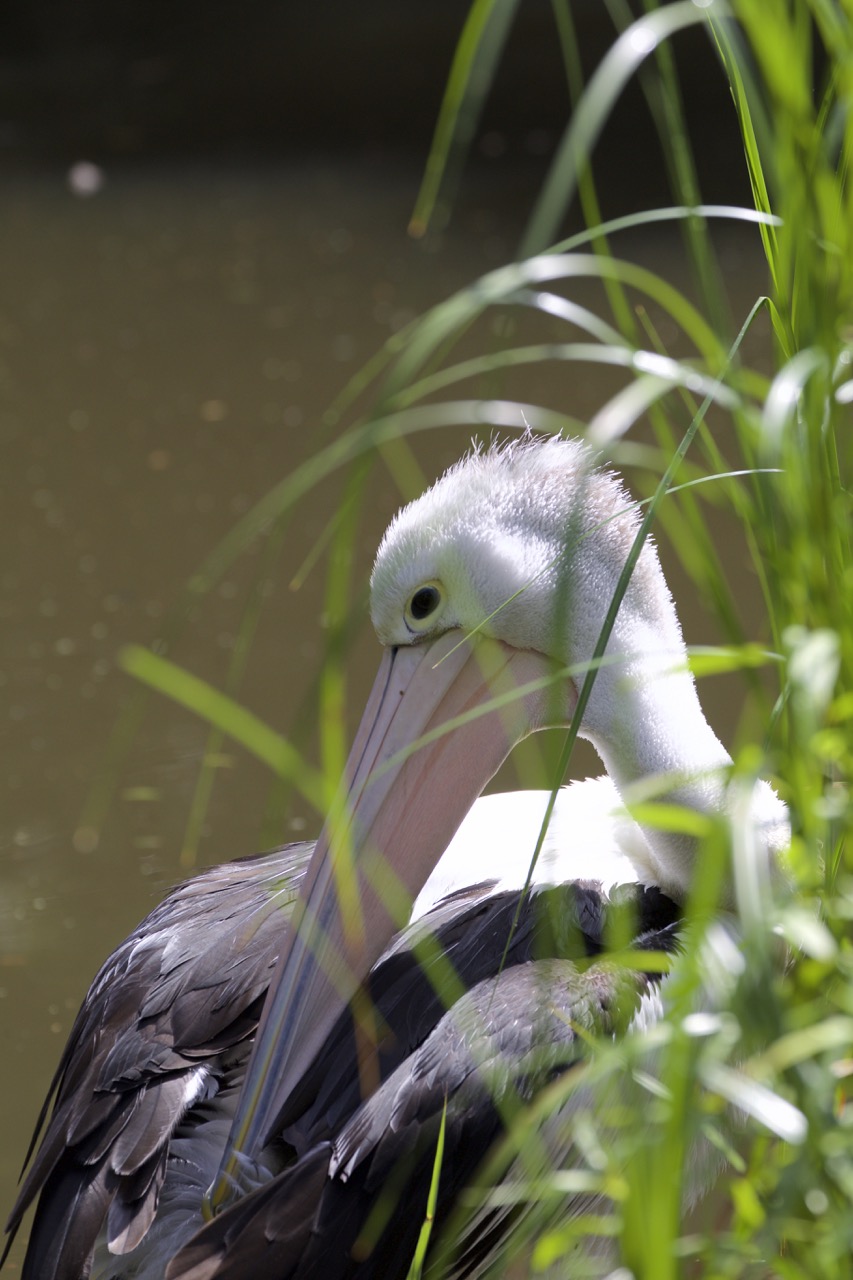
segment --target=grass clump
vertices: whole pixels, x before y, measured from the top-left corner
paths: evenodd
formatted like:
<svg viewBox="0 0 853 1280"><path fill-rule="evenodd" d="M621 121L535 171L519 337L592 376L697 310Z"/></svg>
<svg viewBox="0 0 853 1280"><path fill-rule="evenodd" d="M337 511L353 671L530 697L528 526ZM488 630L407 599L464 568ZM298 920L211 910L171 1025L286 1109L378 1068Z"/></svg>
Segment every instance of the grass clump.
<svg viewBox="0 0 853 1280"><path fill-rule="evenodd" d="M853 23L845 5L738 1L730 4L648 6L647 17L634 21L617 5L609 6L622 30L577 106L527 230L524 249L546 249L577 191L585 208L594 205L592 147L629 75L657 64L653 87L656 119L669 125L664 142L680 208L653 214L682 220L702 291L700 326L680 297L669 308L695 351L675 369L640 359L637 307L622 292L637 282L612 254L614 232L643 219L589 228L601 276L617 287L611 322L621 337L601 336L615 364L618 351L631 351L636 378L592 423L589 433L618 454L640 406L650 417L665 459L674 457L685 414L699 430L688 458L703 474L746 472L730 491L763 593L775 662L772 693L738 751L736 777L772 776L790 807L793 833L788 885L781 889L755 875L735 827L719 856L734 856L743 939L738 966L711 1021L690 1017L689 994L707 980L709 957L722 944L713 924L714 885L696 885L690 942L671 1016L651 1042L620 1045L618 1072L634 1095L625 1123L584 1115L578 1130L613 1124L615 1140L586 1134L587 1169L597 1170L615 1208L606 1230L618 1233L623 1261L635 1276L668 1277L686 1273L728 1276L840 1277L853 1275L853 1072L851 783L853 627L853 560L850 555L853 370L853 208L849 170L853 133ZM709 214L727 211L698 208L696 171L689 149L677 91L677 55L666 43L680 28L704 22L730 89L767 267L768 293L755 301L772 319L771 375L746 366L717 319L723 312L712 286ZM696 488L679 495L679 529L693 535L683 563L701 592L715 602L723 629L741 640L721 564L704 532ZM568 1266L575 1243L589 1225L566 1222L543 1195L510 1247L527 1256L533 1272ZM705 1210L684 1218L681 1185L692 1137L701 1135L719 1150L723 1172ZM687 372L697 369L710 380L702 389L728 419L725 429L706 421ZM572 243L561 245L557 260L571 257ZM606 1073L609 1050L594 1059ZM791 948L782 961L780 933Z"/></svg>

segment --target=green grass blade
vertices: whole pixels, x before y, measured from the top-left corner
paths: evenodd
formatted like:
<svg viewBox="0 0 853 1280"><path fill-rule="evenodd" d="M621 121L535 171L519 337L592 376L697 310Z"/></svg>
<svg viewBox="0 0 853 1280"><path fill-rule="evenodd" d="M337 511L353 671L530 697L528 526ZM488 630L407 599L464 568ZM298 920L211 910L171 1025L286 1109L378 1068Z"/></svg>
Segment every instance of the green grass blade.
<svg viewBox="0 0 853 1280"><path fill-rule="evenodd" d="M140 646L128 645L119 652L118 661L121 669L134 678L193 712L240 744L277 775L290 781L319 813L324 813L329 800L329 790L322 776L310 767L287 740L247 709L196 676L167 660Z"/></svg>
<svg viewBox="0 0 853 1280"><path fill-rule="evenodd" d="M421 186L409 226L410 235L420 238L431 228L440 230L449 219L449 198L441 199L442 191L452 187L455 176L463 163L475 131L518 5L518 0L474 0L456 48Z"/></svg>
<svg viewBox="0 0 853 1280"><path fill-rule="evenodd" d="M614 43L590 81L559 146L544 188L537 202L520 246L519 257L526 258L544 251L556 240L560 224L576 192L579 174L583 173L606 121L627 83L642 63L658 45L680 31L704 21L706 15L693 4L679 1L638 20Z"/></svg>

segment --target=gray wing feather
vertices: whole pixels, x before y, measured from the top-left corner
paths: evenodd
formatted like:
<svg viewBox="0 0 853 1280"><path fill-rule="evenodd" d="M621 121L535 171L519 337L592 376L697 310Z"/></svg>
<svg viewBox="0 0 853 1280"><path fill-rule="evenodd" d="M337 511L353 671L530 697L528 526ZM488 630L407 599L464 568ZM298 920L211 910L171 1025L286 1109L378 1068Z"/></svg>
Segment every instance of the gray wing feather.
<svg viewBox="0 0 853 1280"><path fill-rule="evenodd" d="M174 890L121 945L99 971L72 1030L35 1133L43 1126L51 1096L56 1095L53 1111L9 1219L8 1229L13 1236L31 1202L41 1193L23 1278L35 1280L88 1276L95 1242L106 1220L114 1250L133 1249L151 1225L164 1179L170 1142L190 1107L215 1095L225 1076L242 1066L237 1046L248 1046L277 957L287 917L283 912L294 896L312 846L303 844L211 869Z"/></svg>
<svg viewBox="0 0 853 1280"><path fill-rule="evenodd" d="M395 942L377 967L368 985L392 1037L381 1084L365 1102L341 1110L341 1097L357 1089L355 1055L348 1051L347 1028L341 1023L309 1074L322 1079L307 1112L307 1133L321 1133L332 1115L339 1122L328 1143L308 1151L299 1161L205 1229L169 1264L168 1280L234 1280L258 1273L280 1280L405 1280L426 1210L439 1128L445 1124L445 1142L433 1239L437 1239L459 1196L508 1122L549 1080L573 1068L580 1056L579 1032L608 1036L624 1028L654 978L615 968L600 955L609 904L597 885L581 885L546 893L519 922L506 950L518 899L504 895L468 904L461 913L438 911L438 939L459 976L487 972L446 1012L412 950L429 926L429 916ZM463 1253L455 1255L454 1275L473 1274L493 1256L516 1210L478 1210L462 1233ZM636 946L671 949L677 939L676 908L653 891L637 890L627 906L635 911ZM582 963L552 955L534 958L540 948L566 949ZM541 908L557 907L557 926L543 921ZM317 1160L328 1160L328 1176L319 1177ZM319 1191L316 1201L304 1194L308 1181ZM380 1219L386 1225L370 1237L371 1224ZM301 1235L293 1214L300 1203ZM295 1119L287 1131L288 1140L301 1122ZM568 1155L565 1144L554 1159Z"/></svg>

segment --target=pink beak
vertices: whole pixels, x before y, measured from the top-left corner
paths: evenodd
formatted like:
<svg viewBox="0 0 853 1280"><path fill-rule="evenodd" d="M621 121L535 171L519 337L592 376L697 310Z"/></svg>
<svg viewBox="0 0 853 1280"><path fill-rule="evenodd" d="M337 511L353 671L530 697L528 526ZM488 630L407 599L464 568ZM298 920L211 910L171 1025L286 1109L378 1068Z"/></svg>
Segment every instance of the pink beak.
<svg viewBox="0 0 853 1280"><path fill-rule="evenodd" d="M289 1096L394 933L407 922L413 900L475 800L518 740L554 719L555 693L560 697L563 723L575 706L575 688L563 677L556 687L552 664L542 656L481 636L469 640L455 630L430 643L386 650L350 754L344 788L317 842L271 984L219 1178L209 1193L209 1208L218 1208L238 1179L240 1153L252 1158L274 1133ZM361 1039L359 1068L365 1094L378 1080L369 1015Z"/></svg>

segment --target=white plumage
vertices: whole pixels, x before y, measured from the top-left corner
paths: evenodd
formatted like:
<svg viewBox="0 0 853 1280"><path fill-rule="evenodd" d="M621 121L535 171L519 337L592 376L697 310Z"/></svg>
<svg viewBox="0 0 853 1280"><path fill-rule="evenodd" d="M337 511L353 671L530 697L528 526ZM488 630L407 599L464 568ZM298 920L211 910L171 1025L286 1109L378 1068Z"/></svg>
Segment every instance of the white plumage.
<svg viewBox="0 0 853 1280"><path fill-rule="evenodd" d="M545 791L500 792L484 796L473 806L415 901L411 919L420 919L443 898L470 885L494 882L494 892L521 890L526 883L531 865L530 884L534 888L594 877L606 892L615 886L637 882L645 851L645 841L637 824L630 817L612 781L606 776L575 783L559 789L537 861L532 862L551 796Z"/></svg>

